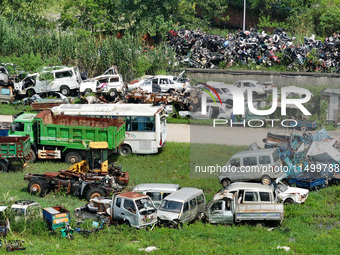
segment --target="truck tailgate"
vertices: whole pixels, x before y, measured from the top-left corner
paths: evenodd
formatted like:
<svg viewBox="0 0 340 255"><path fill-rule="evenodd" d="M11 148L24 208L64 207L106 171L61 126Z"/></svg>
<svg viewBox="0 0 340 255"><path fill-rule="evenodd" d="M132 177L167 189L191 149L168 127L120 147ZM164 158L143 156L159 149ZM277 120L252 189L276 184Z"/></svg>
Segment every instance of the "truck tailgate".
<svg viewBox="0 0 340 255"><path fill-rule="evenodd" d="M248 203L246 204L239 204L236 211L235 212L235 219L236 221L240 221L245 220L243 221L256 220L274 220L281 221L283 218L284 212L284 208L283 204L275 203Z"/></svg>

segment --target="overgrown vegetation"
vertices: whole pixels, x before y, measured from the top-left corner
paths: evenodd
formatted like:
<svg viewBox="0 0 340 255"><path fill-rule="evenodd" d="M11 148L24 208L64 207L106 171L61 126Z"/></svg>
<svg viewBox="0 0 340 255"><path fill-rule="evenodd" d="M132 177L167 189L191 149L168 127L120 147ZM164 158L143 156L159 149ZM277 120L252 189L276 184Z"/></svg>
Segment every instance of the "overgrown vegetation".
<svg viewBox="0 0 340 255"><path fill-rule="evenodd" d="M226 226L220 225L216 226L199 222L194 223L181 229L156 228L152 231L137 230L126 225L112 226L87 237L74 233L75 240L71 241L62 238L59 231L53 232L49 231L43 220L11 222L12 231L6 239L10 240L23 239L27 248L22 254L105 254L109 252L115 254L146 254L138 249L156 245L158 249L155 253L164 254L195 254L199 252L209 254L339 254L338 239L340 232L340 209L338 205L340 201L340 186L332 186L316 192L311 192L305 204L285 206L285 218L281 227L276 227L270 232L267 227L257 227L253 225ZM157 155L121 157L111 157L111 160L116 160L116 164L122 164L123 170L130 172L130 183L128 189L139 183L148 182L178 183L183 187L195 187L203 189L209 202L213 194L221 188L217 178L208 179L190 178L189 166L190 162L190 144L169 143L164 151ZM41 161L37 163L28 165L22 173L16 164L14 171L1 174L0 183L0 201L6 201L6 205L18 199L28 199L37 201L44 207L62 205L71 211L72 224L75 228L75 221L73 210L77 207L85 205L86 201L63 193L49 194L43 198L31 196L27 192L27 184L23 179L23 175L28 172L41 173L48 171L55 171L69 167L66 163ZM220 158L220 163L226 162L229 156L236 152L244 149L244 147L205 145L207 157L218 151L224 151L226 155L224 159ZM292 249L288 252L277 248L277 246L287 246ZM4 248L0 248L0 252L4 253ZM91 228L89 222L86 227Z"/></svg>

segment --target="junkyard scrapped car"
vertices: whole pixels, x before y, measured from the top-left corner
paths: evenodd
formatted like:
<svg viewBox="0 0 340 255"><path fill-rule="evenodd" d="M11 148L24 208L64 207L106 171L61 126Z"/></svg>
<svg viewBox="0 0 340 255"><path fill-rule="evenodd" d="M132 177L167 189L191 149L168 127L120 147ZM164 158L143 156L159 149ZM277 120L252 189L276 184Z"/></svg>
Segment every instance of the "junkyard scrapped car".
<svg viewBox="0 0 340 255"><path fill-rule="evenodd" d="M112 99L113 98L119 95L123 95L125 91L125 86L121 74L107 74L109 75L104 75L98 76L88 80L81 83L80 88L80 93L91 94L89 93L105 94L109 95Z"/></svg>
<svg viewBox="0 0 340 255"><path fill-rule="evenodd" d="M220 172L219 179L222 185L226 188L231 182L248 181L260 181L264 184L271 184L273 180L278 178L282 175L284 170L279 156L278 149L274 148L275 149L270 149L250 150L237 153L233 155L223 168L223 171Z"/></svg>
<svg viewBox="0 0 340 255"><path fill-rule="evenodd" d="M199 119L230 119L232 114L232 109L229 108L229 106L223 103L222 104L208 103L206 105L207 109L206 110L206 114L202 113L201 109L199 109L195 111L179 111L178 114L182 117L186 118Z"/></svg>
<svg viewBox="0 0 340 255"><path fill-rule="evenodd" d="M205 197L203 192L201 189L193 188L181 188L181 189L167 196L163 201L158 209L157 214L158 219L160 224L170 226L177 227L185 223L189 223L197 219L201 219L204 215L204 211L206 203Z"/></svg>
<svg viewBox="0 0 340 255"><path fill-rule="evenodd" d="M259 194L255 196L261 197L259 201L268 202L272 202L295 203L304 203L308 197L309 191L306 189L290 187L277 180L271 184L273 185L265 185L257 183L241 182L237 182L230 184L227 188L223 189L215 195L217 197L224 193L238 193L247 191L256 192Z"/></svg>
<svg viewBox="0 0 340 255"><path fill-rule="evenodd" d="M107 209L107 213L111 216L111 218L117 221L122 221L127 223L131 226L137 228L145 228L151 226L157 222L157 210L149 196L143 194L132 192L127 192L116 195L113 200L109 209Z"/></svg>
<svg viewBox="0 0 340 255"><path fill-rule="evenodd" d="M220 197L212 199L207 206L205 213L206 218L209 223L216 224L220 223L226 224L243 223L241 222L254 223L264 225L265 222L278 223L280 224L283 220L284 214L284 207L282 203L270 202L267 196L263 194L259 196L257 192L249 191L243 194L233 193L228 193L224 194Z"/></svg>
<svg viewBox="0 0 340 255"><path fill-rule="evenodd" d="M180 189L180 186L177 184L156 183L142 183L144 184L139 184L134 187L132 191L135 192L141 193L149 196L157 208L158 207L159 207L164 198L171 194L172 193Z"/></svg>
<svg viewBox="0 0 340 255"><path fill-rule="evenodd" d="M25 96L32 96L33 94L40 93L56 91L61 93L66 96L70 95L71 91L78 91L82 82L78 67L57 67L50 71L46 71L46 69L40 73L29 74L28 76L19 82L14 84L14 89L17 91L18 95Z"/></svg>
<svg viewBox="0 0 340 255"><path fill-rule="evenodd" d="M255 98L263 96L271 92L274 86L272 82L262 82L251 80L241 80L234 83L232 84L235 86L241 89L242 89L243 92L246 93L247 89L251 88L254 91L253 94Z"/></svg>
<svg viewBox="0 0 340 255"><path fill-rule="evenodd" d="M9 79L9 73L5 66L0 66L0 85L8 85Z"/></svg>
<svg viewBox="0 0 340 255"><path fill-rule="evenodd" d="M0 86L0 104L9 104L14 101L14 96L12 87L8 86Z"/></svg>
<svg viewBox="0 0 340 255"><path fill-rule="evenodd" d="M176 77L177 76L167 75L157 75L148 79L137 81L136 80L132 81L128 84L128 90L131 90L138 87L142 87L142 84L149 82L151 79L151 83L152 87L156 87L158 85L161 90L160 92L182 91L183 91L187 88L190 87L190 80L182 77L185 71L183 71Z"/></svg>

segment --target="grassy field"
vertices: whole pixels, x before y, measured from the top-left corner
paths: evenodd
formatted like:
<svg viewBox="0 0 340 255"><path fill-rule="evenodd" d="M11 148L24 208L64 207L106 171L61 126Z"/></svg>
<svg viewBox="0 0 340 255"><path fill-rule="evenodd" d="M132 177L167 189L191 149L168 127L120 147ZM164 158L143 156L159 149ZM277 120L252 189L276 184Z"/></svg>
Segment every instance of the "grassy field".
<svg viewBox="0 0 340 255"><path fill-rule="evenodd" d="M250 254L339 254L340 248L338 239L340 232L340 187L332 186L316 192L312 192L304 205L289 205L285 207L285 218L283 224L270 232L267 227L257 227L252 225L218 226L196 222L181 229L156 228L152 231L139 230L123 225L107 228L88 237L75 234L75 240L69 240L61 238L59 233L53 233L47 230L45 223L41 221L19 222L11 222L12 231L6 240L23 239L27 248L22 254L146 254L138 249L156 245L157 249L154 254ZM216 178L208 179L190 178L190 144L168 143L167 147L158 155L120 157L112 156L111 160L123 165L123 171L130 171L130 182L127 190L139 183L148 182L179 183L182 187L189 186L204 189L208 202L221 187ZM40 161L29 165L22 171L19 166L15 165L13 171L0 174L0 202L4 201L6 205L17 199L32 199L40 203L44 207L62 205L73 213L74 208L85 205L87 201L62 193L55 194L51 193L44 198L34 197L27 193L27 184L23 179L23 175L28 172L41 173L48 171L55 171L67 168L67 164L59 162ZM216 150L224 150L229 156L236 151L245 149L242 147L222 147L211 146ZM292 249L288 252L277 248L277 246L287 246ZM0 254L5 253L5 248L0 248ZM204 145L211 152L209 145ZM73 219L72 225L76 224Z"/></svg>

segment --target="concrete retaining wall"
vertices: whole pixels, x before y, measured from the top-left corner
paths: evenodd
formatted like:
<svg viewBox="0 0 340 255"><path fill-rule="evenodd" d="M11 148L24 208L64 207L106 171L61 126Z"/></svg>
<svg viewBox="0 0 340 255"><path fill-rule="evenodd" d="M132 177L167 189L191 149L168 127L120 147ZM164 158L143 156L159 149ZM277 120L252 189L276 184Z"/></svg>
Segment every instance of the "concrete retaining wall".
<svg viewBox="0 0 340 255"><path fill-rule="evenodd" d="M284 86L299 86L303 87L319 85L326 85L330 88L340 88L340 74L314 73L304 73L282 72L256 71L250 71L246 70L242 71L214 69L201 69L187 68L186 71L186 75L189 79L194 80L201 82L212 81L219 81L227 83L233 83L239 80L255 80L264 82L269 81L273 81L274 85L279 87ZM174 72L177 74L180 72Z"/></svg>

